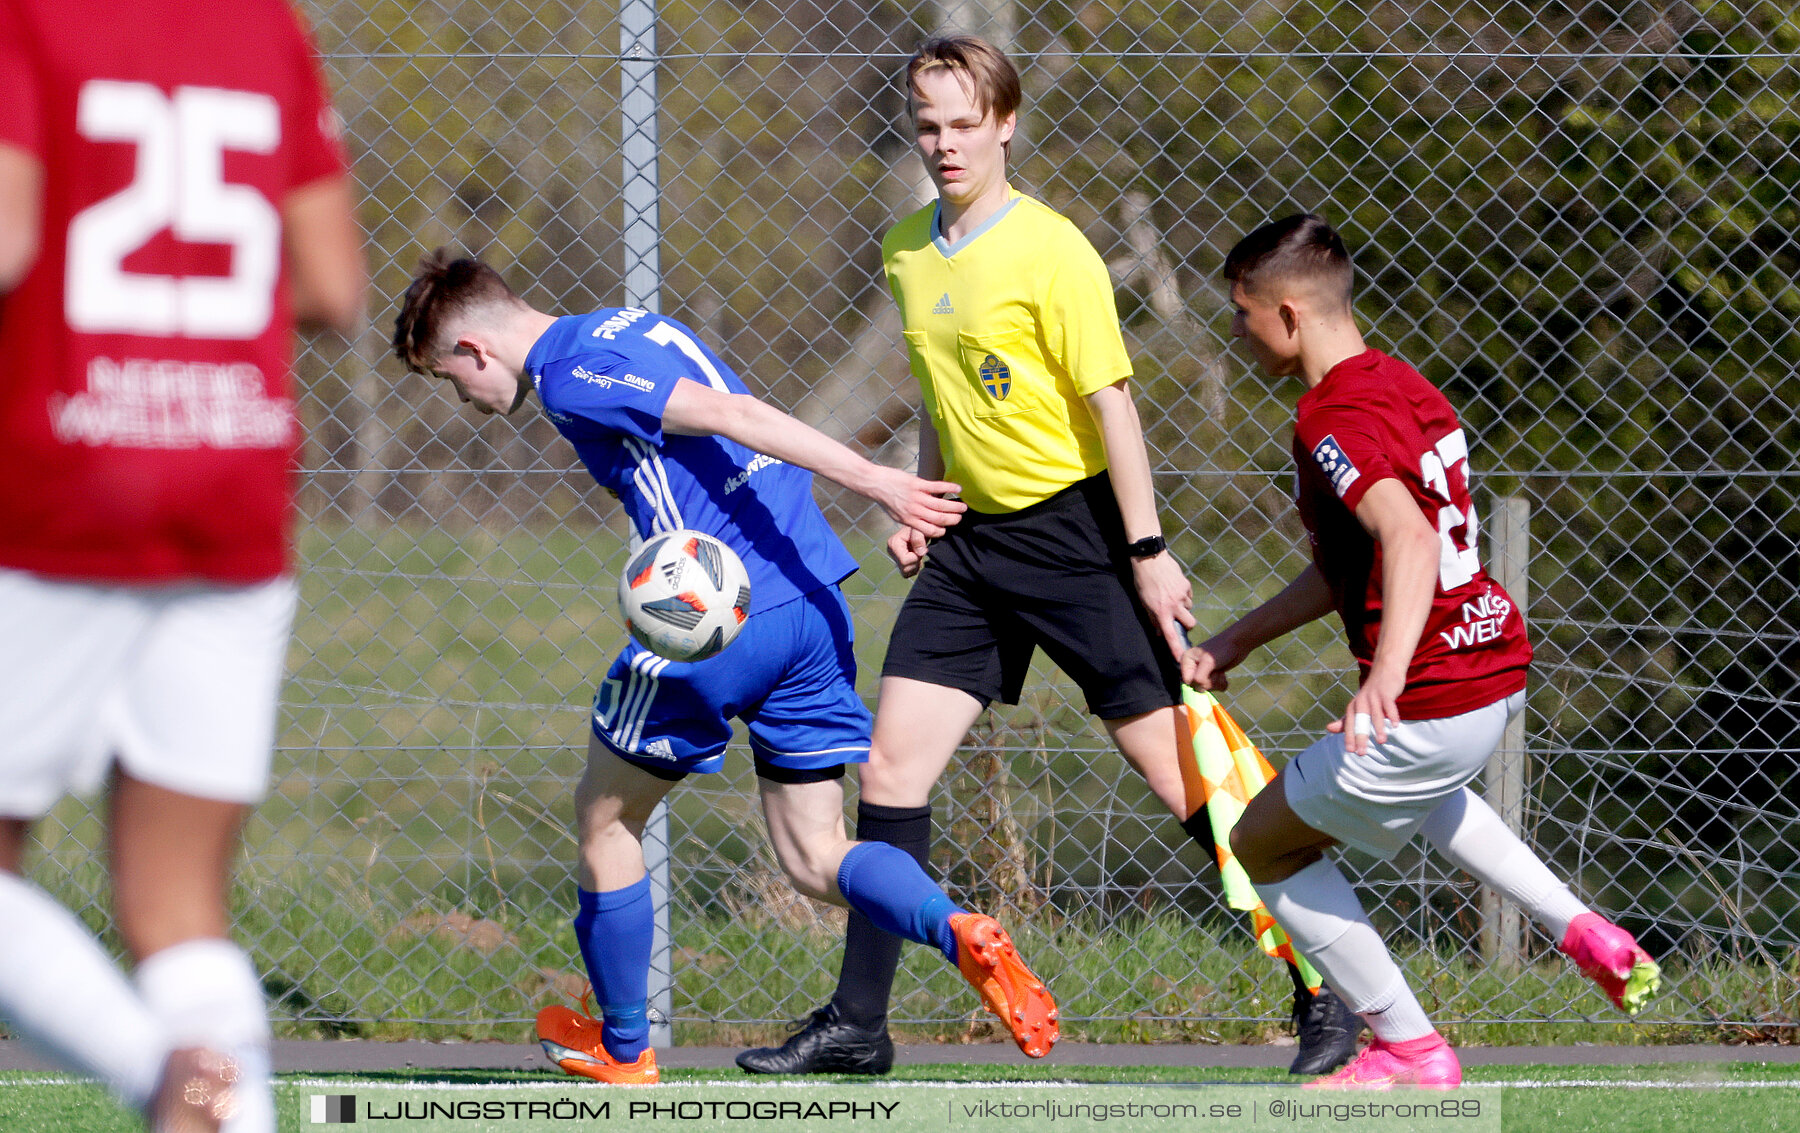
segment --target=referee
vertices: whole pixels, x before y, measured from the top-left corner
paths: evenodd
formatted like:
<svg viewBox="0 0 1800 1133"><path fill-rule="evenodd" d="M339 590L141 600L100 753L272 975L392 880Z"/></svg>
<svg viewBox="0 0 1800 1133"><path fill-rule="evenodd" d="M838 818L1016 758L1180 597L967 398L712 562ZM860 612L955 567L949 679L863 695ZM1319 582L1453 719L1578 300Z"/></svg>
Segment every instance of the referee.
<svg viewBox="0 0 1800 1133"><path fill-rule="evenodd" d="M1006 166L1022 93L1017 72L1001 51L972 36L928 39L911 58L905 75L918 148L939 199L896 224L883 240L884 271L902 317L909 362L922 392L919 475L959 483L969 512L933 543L903 528L887 546L904 576L918 576L893 628L882 676L870 759L862 770L857 837L900 846L926 864L931 834L930 791L980 714L993 702L1017 703L1034 651L1040 647L1077 683L1123 755L1209 854L1214 842L1204 809L1190 812L1181 765L1191 758L1181 704L1179 660L1192 619L1190 585L1160 531L1142 427L1127 384L1132 371L1120 332L1110 279L1101 257L1070 221L1006 183ZM853 913L837 993L782 1046L741 1053L739 1066L758 1073L884 1073L893 1061L885 1018L901 942ZM1303 1025L1299 1073L1331 1071L1353 1054L1357 1020L1328 991L1312 992L1296 977L1296 1014Z"/></svg>

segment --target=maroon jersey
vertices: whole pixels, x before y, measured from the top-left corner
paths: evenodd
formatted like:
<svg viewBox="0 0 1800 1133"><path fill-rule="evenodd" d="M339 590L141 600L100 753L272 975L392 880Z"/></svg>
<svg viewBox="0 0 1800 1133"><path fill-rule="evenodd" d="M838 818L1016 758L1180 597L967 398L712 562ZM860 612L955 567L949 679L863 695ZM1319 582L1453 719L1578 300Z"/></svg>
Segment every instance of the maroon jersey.
<svg viewBox="0 0 1800 1133"><path fill-rule="evenodd" d="M347 169L327 91L307 33L284 0L0 0L0 141L35 155L44 171L40 250L28 274L0 305L0 565L60 577L143 583L190 579L253 583L287 570L293 470L298 438L290 378L292 319L285 283L281 205L292 190Z"/></svg>
<svg viewBox="0 0 1800 1133"><path fill-rule="evenodd" d="M1470 497L1467 443L1456 416L1444 395L1409 366L1373 349L1334 365L1320 384L1299 398L1294 444L1299 512L1310 536L1315 564L1328 582L1355 656L1365 678L1374 655L1382 617L1382 549L1352 514L1366 490L1385 478L1401 482L1440 537L1438 588L1397 705L1404 719L1436 719L1474 710L1523 689L1531 654L1521 613L1506 592L1483 571L1476 552L1478 525Z"/></svg>

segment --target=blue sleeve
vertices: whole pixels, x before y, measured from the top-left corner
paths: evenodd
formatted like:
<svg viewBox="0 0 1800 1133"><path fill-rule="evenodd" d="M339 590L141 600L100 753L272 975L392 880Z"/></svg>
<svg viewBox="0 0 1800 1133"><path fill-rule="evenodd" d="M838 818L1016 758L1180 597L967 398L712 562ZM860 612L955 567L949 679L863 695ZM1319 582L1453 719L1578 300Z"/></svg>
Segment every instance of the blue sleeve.
<svg viewBox="0 0 1800 1133"><path fill-rule="evenodd" d="M685 375L662 358L650 354L633 357L610 353L585 354L546 363L539 377L539 396L551 417L564 432L586 432L584 424L641 439L659 447L663 442L663 412L677 382Z"/></svg>

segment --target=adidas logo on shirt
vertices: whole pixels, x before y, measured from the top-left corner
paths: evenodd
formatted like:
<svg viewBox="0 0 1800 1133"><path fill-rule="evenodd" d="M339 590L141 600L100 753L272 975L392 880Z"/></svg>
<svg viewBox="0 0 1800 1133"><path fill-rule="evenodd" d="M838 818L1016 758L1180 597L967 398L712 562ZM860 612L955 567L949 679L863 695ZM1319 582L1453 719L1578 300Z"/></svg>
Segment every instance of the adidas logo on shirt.
<svg viewBox="0 0 1800 1133"><path fill-rule="evenodd" d="M932 309L932 314L937 315L946 315L955 313L950 297L946 291Z"/></svg>

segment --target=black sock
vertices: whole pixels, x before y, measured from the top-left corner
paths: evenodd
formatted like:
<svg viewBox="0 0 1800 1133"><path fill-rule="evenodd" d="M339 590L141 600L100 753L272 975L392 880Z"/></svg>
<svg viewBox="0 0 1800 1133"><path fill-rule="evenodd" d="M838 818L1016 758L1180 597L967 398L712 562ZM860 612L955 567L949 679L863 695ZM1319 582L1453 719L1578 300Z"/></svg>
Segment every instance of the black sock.
<svg viewBox="0 0 1800 1133"><path fill-rule="evenodd" d="M1304 1000L1310 1000L1313 993L1307 984L1306 979L1298 965L1291 962L1285 962L1285 966L1290 977L1297 996Z"/></svg>
<svg viewBox="0 0 1800 1133"><path fill-rule="evenodd" d="M838 986L832 1000L842 1020L867 1029L884 1029L891 992L904 940L878 928L860 912L850 911ZM929 856L932 831L931 807L890 807L858 802L856 836L861 841L887 843L907 851L929 874Z"/></svg>
<svg viewBox="0 0 1800 1133"><path fill-rule="evenodd" d="M1207 808L1204 804L1180 824L1184 832L1206 850L1210 859L1217 861L1216 845ZM1298 965L1290 962L1283 962L1297 994L1309 999L1312 993Z"/></svg>
<svg viewBox="0 0 1800 1133"><path fill-rule="evenodd" d="M1207 805L1203 804L1179 824L1184 832L1207 852L1208 859L1216 863L1217 859L1216 846Z"/></svg>

